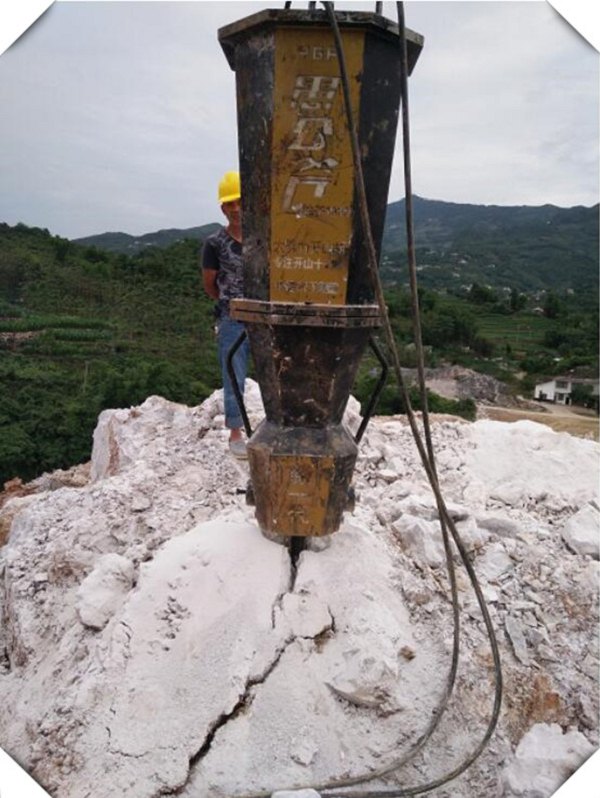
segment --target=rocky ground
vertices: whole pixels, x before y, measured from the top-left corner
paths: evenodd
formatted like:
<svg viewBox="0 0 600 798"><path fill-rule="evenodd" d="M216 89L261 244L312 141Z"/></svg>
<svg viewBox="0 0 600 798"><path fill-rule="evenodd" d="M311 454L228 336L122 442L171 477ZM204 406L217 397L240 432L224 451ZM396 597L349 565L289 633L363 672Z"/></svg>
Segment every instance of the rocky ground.
<svg viewBox="0 0 600 798"><path fill-rule="evenodd" d="M432 391L446 398L455 399L472 399L478 404L498 404L504 406L517 406L526 400L515 398L508 390L505 384L491 376L457 365L451 365L437 368L429 368L425 370L425 378L427 387ZM416 380L416 371L407 370L407 374Z"/></svg>
<svg viewBox="0 0 600 798"><path fill-rule="evenodd" d="M356 474L357 509L331 539L304 552L294 570L285 549L262 538L244 501L247 467L229 456L225 445L219 391L198 408L186 408L153 396L138 408L103 412L97 427L91 466L44 476L28 487L16 484L0 510L0 609L2 620L0 636L0 743L56 798L158 798L159 794L223 798L370 774L410 752L435 710L446 684L452 640L452 618L438 516L408 427L402 418L374 418L362 442ZM547 798L598 746L598 445L524 420L513 424L443 419L432 424L440 483L480 580L498 638L504 679L504 697L499 725L484 753L465 774L429 793L437 798ZM419 785L450 772L478 743L491 713L494 676L481 613L464 572L460 569L461 661L455 693L434 737L402 771L371 782L371 786ZM248 403L253 423L262 416L258 391L250 384ZM346 423L357 426L357 406L351 402Z"/></svg>

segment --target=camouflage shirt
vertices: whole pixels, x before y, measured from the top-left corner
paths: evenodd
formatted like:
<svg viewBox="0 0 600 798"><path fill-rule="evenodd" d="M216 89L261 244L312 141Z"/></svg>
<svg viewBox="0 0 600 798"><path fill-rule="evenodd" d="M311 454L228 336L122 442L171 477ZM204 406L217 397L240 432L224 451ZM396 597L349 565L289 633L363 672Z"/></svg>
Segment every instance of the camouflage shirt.
<svg viewBox="0 0 600 798"><path fill-rule="evenodd" d="M218 271L216 282L219 293L218 307L219 315L229 315L229 300L233 298L242 297L244 288L243 279L242 245L228 234L224 227L218 231L208 236L204 244L202 252L202 268Z"/></svg>

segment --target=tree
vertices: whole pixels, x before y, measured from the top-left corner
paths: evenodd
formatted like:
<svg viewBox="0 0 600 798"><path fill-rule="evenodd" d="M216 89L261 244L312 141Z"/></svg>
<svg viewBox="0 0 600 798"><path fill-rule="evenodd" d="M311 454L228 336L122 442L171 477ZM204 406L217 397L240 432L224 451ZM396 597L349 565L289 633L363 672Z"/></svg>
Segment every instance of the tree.
<svg viewBox="0 0 600 798"><path fill-rule="evenodd" d="M517 312L525 307L527 300L527 295L520 293L514 286L511 290L509 305L511 312Z"/></svg>
<svg viewBox="0 0 600 798"><path fill-rule="evenodd" d="M53 243L56 259L59 263L64 264L66 257L69 252L71 247L71 243L69 240L61 238L57 236L53 239Z"/></svg>
<svg viewBox="0 0 600 798"><path fill-rule="evenodd" d="M598 409L598 396L593 396L592 384L576 383L572 386L571 395L572 404L588 408L593 408Z"/></svg>
<svg viewBox="0 0 600 798"><path fill-rule="evenodd" d="M551 291L546 294L543 306L544 315L548 318L553 319L557 318L561 313L562 309L562 305L561 301L557 295Z"/></svg>
<svg viewBox="0 0 600 798"><path fill-rule="evenodd" d="M423 343L436 347L445 348L449 346L471 346L477 336L477 322L472 312L462 307L454 305L444 305L423 315Z"/></svg>
<svg viewBox="0 0 600 798"><path fill-rule="evenodd" d="M468 300L476 304L492 304L497 301L497 295L490 287L482 285L475 281L471 286L467 295Z"/></svg>

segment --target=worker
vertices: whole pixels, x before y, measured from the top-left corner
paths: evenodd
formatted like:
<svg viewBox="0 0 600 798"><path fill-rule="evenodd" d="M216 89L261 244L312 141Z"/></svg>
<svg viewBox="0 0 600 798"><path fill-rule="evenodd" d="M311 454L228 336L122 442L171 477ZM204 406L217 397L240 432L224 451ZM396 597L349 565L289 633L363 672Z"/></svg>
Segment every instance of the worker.
<svg viewBox="0 0 600 798"><path fill-rule="evenodd" d="M233 455L241 459L246 459L246 443L242 430L243 422L227 369L227 355L244 330L244 325L232 319L229 313L229 303L231 299L243 296L242 225L241 191L239 172L229 171L222 177L218 189L218 197L221 209L227 220L227 225L207 237L202 250L202 262L203 286L208 296L216 300L218 358L222 371L225 421L225 425L229 430L229 448ZM233 368L240 391L243 395L249 355L248 339L244 339L233 359Z"/></svg>

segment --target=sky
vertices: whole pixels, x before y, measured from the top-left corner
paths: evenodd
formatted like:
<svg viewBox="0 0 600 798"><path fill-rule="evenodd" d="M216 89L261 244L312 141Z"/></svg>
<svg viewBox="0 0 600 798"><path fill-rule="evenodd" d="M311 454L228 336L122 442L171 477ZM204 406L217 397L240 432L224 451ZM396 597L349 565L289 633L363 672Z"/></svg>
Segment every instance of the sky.
<svg viewBox="0 0 600 798"><path fill-rule="evenodd" d="M0 222L48 228L51 233L72 239L114 230L137 235L165 228L186 228L221 220L216 185L224 172L238 167L235 79L216 37L218 28L266 8L283 8L284 2L62 2L57 2L0 57ZM413 192L419 196L451 202L504 205L594 205L599 199L599 53L544 0L509 2L419 0L405 3L406 26L424 35L426 43L409 82L410 130ZM388 201L405 196L399 134ZM374 2L335 3L337 9L374 10ZM383 15L396 20L396 3L383 3ZM308 3L293 3L294 8L306 8Z"/></svg>

